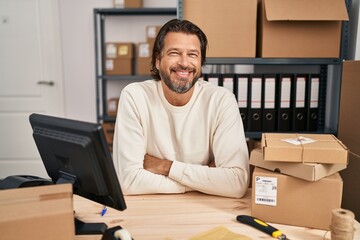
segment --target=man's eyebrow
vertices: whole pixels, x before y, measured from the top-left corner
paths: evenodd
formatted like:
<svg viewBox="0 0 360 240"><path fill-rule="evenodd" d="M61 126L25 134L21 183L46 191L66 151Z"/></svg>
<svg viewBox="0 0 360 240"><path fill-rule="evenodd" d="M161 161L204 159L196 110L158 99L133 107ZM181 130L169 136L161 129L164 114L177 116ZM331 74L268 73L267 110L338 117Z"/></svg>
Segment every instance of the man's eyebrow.
<svg viewBox="0 0 360 240"><path fill-rule="evenodd" d="M184 51L182 49L174 47L167 49L166 53L167 52L176 51ZM201 52L197 49L191 49L189 50L185 50L192 53L199 53Z"/></svg>

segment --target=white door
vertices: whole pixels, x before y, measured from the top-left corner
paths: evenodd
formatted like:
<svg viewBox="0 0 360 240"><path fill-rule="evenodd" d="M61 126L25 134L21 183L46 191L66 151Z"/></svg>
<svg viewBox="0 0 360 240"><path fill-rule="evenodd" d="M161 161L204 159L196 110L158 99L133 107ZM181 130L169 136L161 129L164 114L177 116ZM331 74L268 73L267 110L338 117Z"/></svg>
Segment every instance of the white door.
<svg viewBox="0 0 360 240"><path fill-rule="evenodd" d="M61 54L58 0L0 0L0 179L10 175L28 174L45 177L47 176L32 136L32 131L28 119L30 114L34 112L60 116L64 115L63 89L61 69Z"/></svg>

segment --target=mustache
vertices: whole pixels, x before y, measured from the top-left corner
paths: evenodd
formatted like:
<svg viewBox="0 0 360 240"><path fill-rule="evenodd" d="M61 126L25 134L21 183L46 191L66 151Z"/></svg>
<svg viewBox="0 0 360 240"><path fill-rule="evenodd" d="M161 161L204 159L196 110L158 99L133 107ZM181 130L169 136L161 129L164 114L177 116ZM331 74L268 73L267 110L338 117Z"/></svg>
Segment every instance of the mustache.
<svg viewBox="0 0 360 240"><path fill-rule="evenodd" d="M191 67L176 66L176 67L169 68L171 69L169 70L176 71L187 71L191 72L195 71L195 68Z"/></svg>

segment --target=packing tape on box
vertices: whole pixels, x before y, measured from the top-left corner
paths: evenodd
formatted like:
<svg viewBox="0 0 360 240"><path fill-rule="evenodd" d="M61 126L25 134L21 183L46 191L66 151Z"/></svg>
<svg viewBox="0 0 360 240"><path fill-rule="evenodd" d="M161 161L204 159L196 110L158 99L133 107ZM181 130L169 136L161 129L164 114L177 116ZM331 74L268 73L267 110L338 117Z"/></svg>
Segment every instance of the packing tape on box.
<svg viewBox="0 0 360 240"><path fill-rule="evenodd" d="M348 240L353 239L354 233L354 221L355 217L354 213L349 210L338 208L340 209L336 209L332 210L332 216L330 228L331 234L331 240Z"/></svg>

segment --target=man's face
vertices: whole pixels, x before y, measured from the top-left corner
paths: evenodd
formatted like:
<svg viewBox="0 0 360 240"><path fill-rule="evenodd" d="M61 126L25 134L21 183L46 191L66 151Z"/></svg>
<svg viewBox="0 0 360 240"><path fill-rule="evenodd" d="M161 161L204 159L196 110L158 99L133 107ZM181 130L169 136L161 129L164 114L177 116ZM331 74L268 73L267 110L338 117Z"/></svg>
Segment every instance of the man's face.
<svg viewBox="0 0 360 240"><path fill-rule="evenodd" d="M196 35L187 34L179 32L171 32L166 35L162 52L158 60L157 58L156 64L161 78L170 90L177 93L185 93L191 89L201 74L201 60L200 41Z"/></svg>

